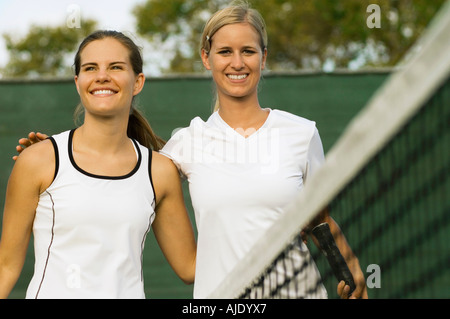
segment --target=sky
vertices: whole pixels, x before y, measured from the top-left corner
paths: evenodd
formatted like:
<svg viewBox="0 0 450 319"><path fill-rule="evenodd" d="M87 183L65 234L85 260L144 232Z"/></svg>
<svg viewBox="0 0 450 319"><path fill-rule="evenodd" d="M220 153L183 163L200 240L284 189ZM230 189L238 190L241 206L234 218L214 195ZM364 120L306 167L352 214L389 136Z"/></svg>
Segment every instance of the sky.
<svg viewBox="0 0 450 319"><path fill-rule="evenodd" d="M31 25L50 26L67 25L68 21L76 21L70 18L75 14L75 10L79 10L81 24L84 19L93 19L97 21L99 29L111 29L133 34L138 45L144 46L144 62L147 66L146 71L157 75L159 69L152 63L147 62L160 61L161 57L154 52L156 50L145 50L144 43L139 43L140 40L135 31L135 19L131 12L134 7L138 4L145 3L147 0L38 0L0 0L0 67L3 67L8 61L9 57L3 37L4 33L12 34L20 38L26 35Z"/></svg>

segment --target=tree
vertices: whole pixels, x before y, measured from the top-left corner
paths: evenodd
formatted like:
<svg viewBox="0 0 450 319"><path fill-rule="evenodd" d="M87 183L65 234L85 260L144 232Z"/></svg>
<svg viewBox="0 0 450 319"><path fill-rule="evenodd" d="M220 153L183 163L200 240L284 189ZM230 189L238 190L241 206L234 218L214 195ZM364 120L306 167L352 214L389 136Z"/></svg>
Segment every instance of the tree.
<svg viewBox="0 0 450 319"><path fill-rule="evenodd" d="M136 27L137 33L146 38L157 47L161 48L166 47L168 52L165 56L171 60L169 70L176 72L186 72L199 71L203 69L202 65L198 63L199 59L198 48L199 39L204 25L211 13L226 5L230 1L218 0L148 0L148 1L135 7L133 11L137 22Z"/></svg>
<svg viewBox="0 0 450 319"><path fill-rule="evenodd" d="M400 60L419 36L445 0L313 0L302 1L294 0L255 0L250 2L253 8L257 9L266 20L269 43L268 65L270 69L279 70L307 68L322 69L328 62L336 68L346 68L358 62L360 66L393 66ZM171 60L170 71L177 72L189 72L202 70L198 50L203 25L212 13L231 2L221 0L149 0L133 9L137 22L137 32L161 48L169 47L169 53L165 56ZM370 28L367 23L368 14L367 7L371 4L379 5L380 10L381 28Z"/></svg>
<svg viewBox="0 0 450 319"><path fill-rule="evenodd" d="M8 63L2 71L2 74L6 77L27 77L66 76L74 74L68 65L68 58L73 59L73 54L81 40L95 29L96 22L92 20L87 20L82 23L81 28L68 28L65 24L64 26L50 27L33 25L26 36L21 39L14 39L13 35L9 34L4 34L3 36L6 42L6 47L10 54L10 59Z"/></svg>

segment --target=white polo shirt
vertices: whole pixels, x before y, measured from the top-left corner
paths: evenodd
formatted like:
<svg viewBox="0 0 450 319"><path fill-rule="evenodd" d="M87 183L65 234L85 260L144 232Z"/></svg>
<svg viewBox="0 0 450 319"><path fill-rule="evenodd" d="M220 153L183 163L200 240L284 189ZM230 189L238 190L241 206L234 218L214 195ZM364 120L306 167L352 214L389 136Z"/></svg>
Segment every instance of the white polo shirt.
<svg viewBox="0 0 450 319"><path fill-rule="evenodd" d="M192 120L189 127L180 130L174 134L161 152L173 160L183 177L187 178L198 231L196 275L194 287L194 298L205 298L210 294L264 233L284 212L285 207L293 200L309 176L320 166L324 159L322 144L314 122L280 110L272 110L263 126L256 131L246 130L250 136L246 138L229 126L220 116L218 112L213 113L206 122L198 117ZM314 264L310 278L315 282L319 275ZM320 290L320 297L326 296L326 292Z"/></svg>

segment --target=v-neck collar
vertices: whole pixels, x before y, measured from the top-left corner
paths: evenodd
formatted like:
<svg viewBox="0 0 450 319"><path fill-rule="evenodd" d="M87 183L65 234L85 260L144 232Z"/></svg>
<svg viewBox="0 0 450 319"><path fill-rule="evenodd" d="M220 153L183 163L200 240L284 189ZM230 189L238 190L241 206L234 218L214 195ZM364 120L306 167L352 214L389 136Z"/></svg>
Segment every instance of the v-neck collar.
<svg viewBox="0 0 450 319"><path fill-rule="evenodd" d="M241 134L238 132L227 123L220 115L218 111L217 111L212 115L215 116L215 119L218 124L226 129L231 131L240 138L245 140L247 141L258 135L262 128L263 129L269 126L272 116L273 110L269 108L264 108L264 110L269 110L269 114L266 119L264 123L256 130L253 133L246 137Z"/></svg>

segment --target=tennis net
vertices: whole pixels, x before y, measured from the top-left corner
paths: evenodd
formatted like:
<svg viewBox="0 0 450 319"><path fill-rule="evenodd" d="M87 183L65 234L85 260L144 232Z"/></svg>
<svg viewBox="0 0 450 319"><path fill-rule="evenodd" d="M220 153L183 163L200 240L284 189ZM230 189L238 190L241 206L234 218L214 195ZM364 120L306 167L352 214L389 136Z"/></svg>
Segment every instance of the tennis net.
<svg viewBox="0 0 450 319"><path fill-rule="evenodd" d="M364 109L354 118L332 149L327 153L324 165L310 180L288 210L231 272L209 298L300 298L320 293L322 284L326 287L329 297L335 297L337 282L325 259L313 245L309 245L312 257L308 254L302 258L302 241L299 231L326 206L343 231L366 275L369 298L450 298L450 249L448 243L450 239L450 182L449 178L450 160L450 54L450 1L443 6L421 38L414 46L408 58L377 92ZM322 279L309 281L308 275L314 259Z"/></svg>

